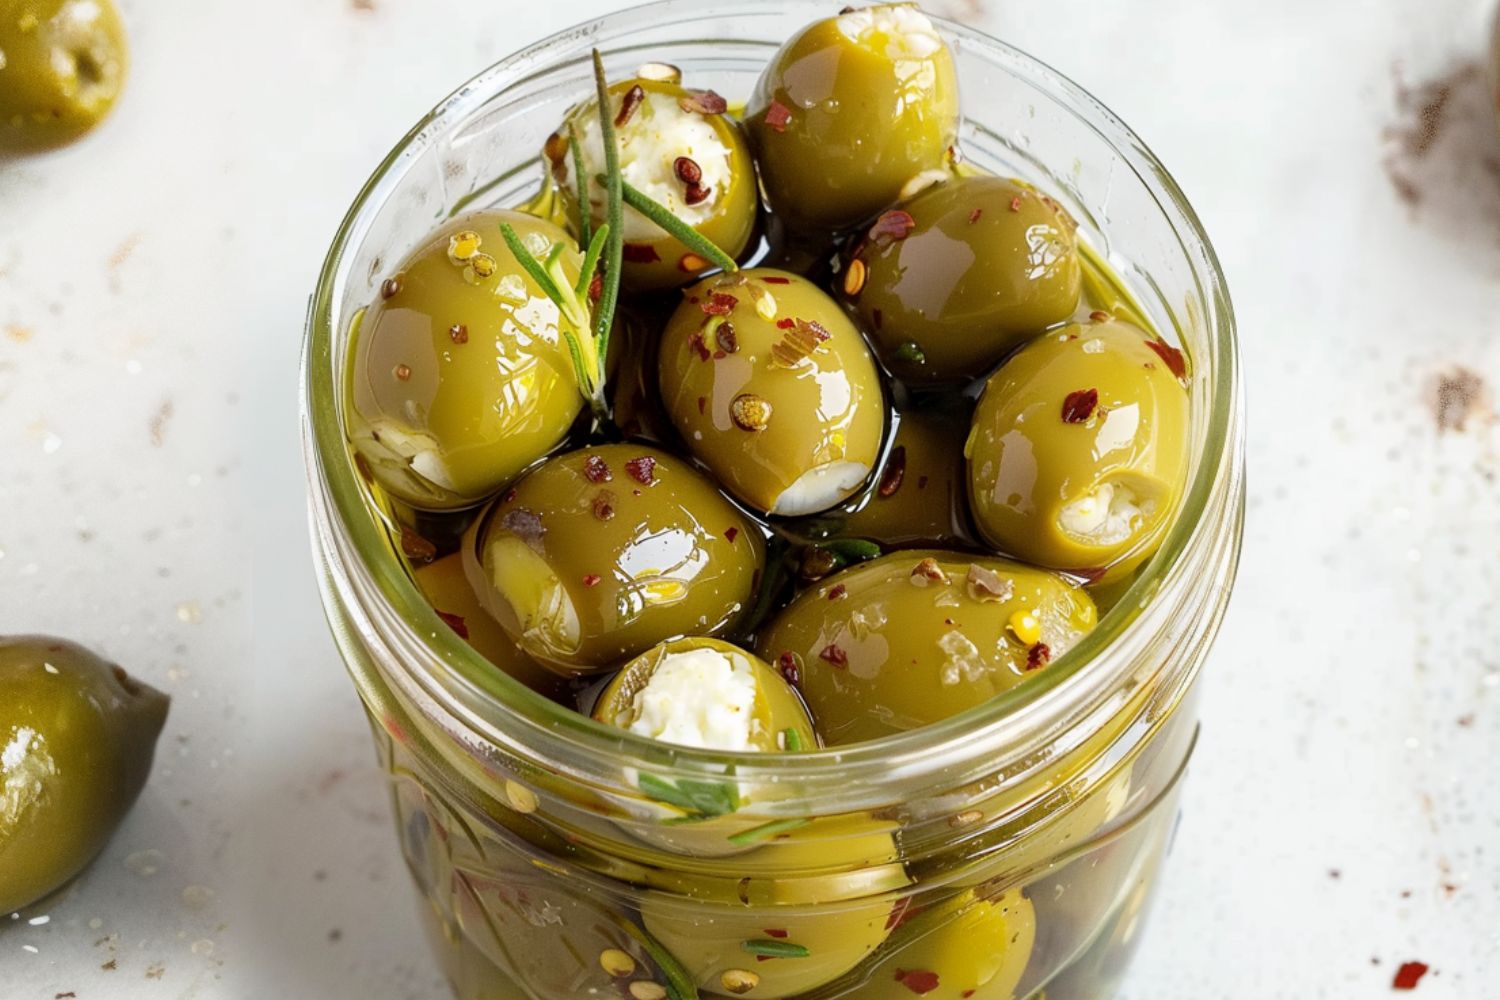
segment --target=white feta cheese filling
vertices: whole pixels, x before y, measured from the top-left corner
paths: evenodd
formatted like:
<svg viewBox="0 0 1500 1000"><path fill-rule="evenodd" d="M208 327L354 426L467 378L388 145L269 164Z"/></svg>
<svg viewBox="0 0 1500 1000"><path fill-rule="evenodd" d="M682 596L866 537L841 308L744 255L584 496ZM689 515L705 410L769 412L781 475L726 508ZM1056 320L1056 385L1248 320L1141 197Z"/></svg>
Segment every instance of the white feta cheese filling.
<svg viewBox="0 0 1500 1000"><path fill-rule="evenodd" d="M626 727L630 732L675 744L727 751L746 751L752 749L750 740L757 730L754 713L758 689L753 667L748 658L728 655L713 649L701 648L663 655L645 686L632 699L629 715L634 716Z"/></svg>
<svg viewBox="0 0 1500 1000"><path fill-rule="evenodd" d="M944 44L932 22L913 5L892 4L858 9L839 16L837 23L841 32L853 42L865 45L875 51L881 51L893 61L929 58L943 48Z"/></svg>
<svg viewBox="0 0 1500 1000"><path fill-rule="evenodd" d="M823 511L849 497L865 480L869 473L869 466L862 463L847 461L835 461L816 467L803 474L778 496L770 513L786 516L799 516Z"/></svg>
<svg viewBox="0 0 1500 1000"><path fill-rule="evenodd" d="M649 90L626 124L616 129L622 179L671 211L677 217L695 229L708 221L719 208L732 178L731 150L723 143L707 115L683 110L671 96ZM604 172L604 155L596 104L591 103L573 119L580 131L586 170L596 176ZM624 213L624 239L634 242L648 242L663 238L665 231L628 205ZM687 184L677 175L676 161L680 156L692 159L701 173L698 185L707 190L707 197L692 206L686 203ZM590 196L596 218L604 213L605 195L600 185L592 184ZM564 157L565 182L571 191L576 189L571 153ZM619 114L623 95L613 96L614 113Z"/></svg>
<svg viewBox="0 0 1500 1000"><path fill-rule="evenodd" d="M1090 492L1067 503L1059 510L1058 519L1060 527L1069 534L1090 544L1102 546L1118 544L1127 540L1150 518L1154 510L1154 500L1139 498L1134 491L1121 483L1102 483Z"/></svg>

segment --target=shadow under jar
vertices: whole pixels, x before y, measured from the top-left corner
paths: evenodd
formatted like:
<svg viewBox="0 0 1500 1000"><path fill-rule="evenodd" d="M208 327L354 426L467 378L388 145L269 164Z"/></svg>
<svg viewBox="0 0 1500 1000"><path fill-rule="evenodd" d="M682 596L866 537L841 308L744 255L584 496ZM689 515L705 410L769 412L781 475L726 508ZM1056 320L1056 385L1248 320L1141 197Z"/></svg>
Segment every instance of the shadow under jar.
<svg viewBox="0 0 1500 1000"><path fill-rule="evenodd" d="M1197 733L1194 682L1217 630L1234 577L1243 516L1242 416L1232 312L1212 251L1183 195L1139 140L1095 100L1046 66L967 27L938 21L953 50L966 103L959 140L969 164L1050 190L1080 222L1079 240L1120 275L1151 323L1191 356L1192 470L1178 518L1157 553L1089 635L1042 674L966 714L873 742L796 754L733 754L674 747L603 726L530 690L481 658L430 609L367 489L348 446L341 390L352 327L390 266L440 222L465 209L523 204L543 182L539 149L570 107L590 92L589 47L600 47L612 79L650 61L676 64L693 83L742 100L781 41L829 9L823 3L670 1L609 16L553 37L490 68L447 99L396 147L362 191L334 241L310 307L304 370L304 428L313 532L324 602L341 653L369 712L380 759L389 772L401 845L419 890L432 942L462 1000L704 996L1094 1000L1114 993L1136 942L1176 817L1178 789ZM697 827L667 823L682 813L642 794L641 787L736 788L741 808ZM723 851L691 847L714 824L727 833Z"/></svg>

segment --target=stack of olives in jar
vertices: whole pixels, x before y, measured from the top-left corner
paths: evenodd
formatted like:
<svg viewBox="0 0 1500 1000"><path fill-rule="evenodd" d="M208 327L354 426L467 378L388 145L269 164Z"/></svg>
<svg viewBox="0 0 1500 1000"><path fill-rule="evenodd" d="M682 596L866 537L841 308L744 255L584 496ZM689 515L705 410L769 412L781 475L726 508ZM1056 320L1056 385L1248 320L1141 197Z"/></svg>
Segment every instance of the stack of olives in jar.
<svg viewBox="0 0 1500 1000"><path fill-rule="evenodd" d="M1025 181L983 173L961 161L956 65L942 35L913 5L845 9L806 27L779 50L742 107L660 63L609 81L596 55L594 94L569 113L541 150L544 190L528 205L468 212L445 223L385 274L352 335L344 407L355 458L435 614L502 672L606 725L672 744L726 752L794 753L870 740L960 714L1049 670L1086 635L1167 533L1183 491L1189 462L1187 358L1155 332L1119 281L1083 243L1063 203ZM879 957L894 924L887 909L845 911L819 962L745 962L748 926L714 925L665 905L641 910L644 926L709 993L787 998L823 988ZM854 996L1011 997L1026 960L986 963L941 935L926 936L934 983L870 973ZM1030 940L1035 918L1020 891L980 897L972 886L952 905L969 933ZM743 849L741 827L664 825L653 846L699 857ZM861 877L904 873L888 826L849 836ZM721 814L668 790L657 798L680 811ZM774 959L807 942L759 941Z"/></svg>

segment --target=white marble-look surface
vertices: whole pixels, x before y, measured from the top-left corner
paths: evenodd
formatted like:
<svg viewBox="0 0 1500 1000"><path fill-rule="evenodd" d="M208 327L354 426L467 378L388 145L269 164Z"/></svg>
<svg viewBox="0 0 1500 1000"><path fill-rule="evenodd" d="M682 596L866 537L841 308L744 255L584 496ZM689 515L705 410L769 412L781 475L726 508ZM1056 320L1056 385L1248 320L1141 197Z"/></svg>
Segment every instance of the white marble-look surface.
<svg viewBox="0 0 1500 1000"><path fill-rule="evenodd" d="M0 165L0 631L62 632L104 650L176 699L151 785L100 861L42 916L0 922L0 995L4 1000L222 998L441 1000L446 994L420 938L361 711L324 629L308 555L296 418L296 368L306 299L330 236L360 183L407 126L453 85L516 47L621 3L419 0L123 0L134 39L135 70L122 108L97 136L58 154ZM1174 0L970 0L945 7L1042 57L1104 98L1172 168L1217 243L1238 306L1250 403L1250 512L1240 585L1205 681L1204 728L1173 859L1126 1000L1383 997L1402 960L1432 965L1416 994L1434 1000L1500 999L1500 429L1492 409L1500 381L1500 149L1478 64L1489 39L1482 0L1268 0L1250 5Z"/></svg>

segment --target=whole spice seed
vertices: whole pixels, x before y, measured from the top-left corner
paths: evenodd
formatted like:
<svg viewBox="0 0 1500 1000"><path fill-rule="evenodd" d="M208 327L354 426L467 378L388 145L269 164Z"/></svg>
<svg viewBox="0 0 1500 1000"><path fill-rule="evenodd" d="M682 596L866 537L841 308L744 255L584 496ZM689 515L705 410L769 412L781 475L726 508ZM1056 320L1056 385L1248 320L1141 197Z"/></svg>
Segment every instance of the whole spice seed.
<svg viewBox="0 0 1500 1000"><path fill-rule="evenodd" d="M846 651L836 644L829 644L820 651L819 658L839 669L847 668L848 658Z"/></svg>
<svg viewBox="0 0 1500 1000"><path fill-rule="evenodd" d="M437 615L447 625L462 639L468 640L470 636L464 617L454 614L435 609Z"/></svg>
<svg viewBox="0 0 1500 1000"><path fill-rule="evenodd" d="M665 988L659 984L649 981L638 980L629 984L628 991L633 1000L667 1000L668 994Z"/></svg>
<svg viewBox="0 0 1500 1000"><path fill-rule="evenodd" d="M765 122L768 127L779 133L784 133L792 117L791 109L773 98L766 113Z"/></svg>
<svg viewBox="0 0 1500 1000"><path fill-rule="evenodd" d="M455 264L466 262L472 258L482 244L482 240L479 234L471 230L465 230L451 236L448 253L450 258Z"/></svg>
<svg viewBox="0 0 1500 1000"><path fill-rule="evenodd" d="M756 432L765 430L769 423L772 413L771 404L761 397L751 393L742 393L732 400L730 408L731 417L736 425L745 431Z"/></svg>
<svg viewBox="0 0 1500 1000"><path fill-rule="evenodd" d="M633 86L627 91L622 100L621 107L614 120L615 127L623 127L629 122L645 98L645 93L642 87L638 84Z"/></svg>
<svg viewBox="0 0 1500 1000"><path fill-rule="evenodd" d="M695 160L686 156L679 156L674 161L674 173L681 182L688 185L696 185L702 180L702 170Z"/></svg>
<svg viewBox="0 0 1500 1000"><path fill-rule="evenodd" d="M1051 660L1051 650L1047 644L1039 642L1028 649L1026 670L1031 671L1039 669L1046 665Z"/></svg>
<svg viewBox="0 0 1500 1000"><path fill-rule="evenodd" d="M777 659L777 668L782 677L793 687L800 687L802 664L800 656L793 651L783 651Z"/></svg>
<svg viewBox="0 0 1500 1000"><path fill-rule="evenodd" d="M1076 424L1086 422L1094 411L1098 403L1098 391L1094 388L1072 391L1064 400L1061 410L1061 417L1064 422Z"/></svg>
<svg viewBox="0 0 1500 1000"><path fill-rule="evenodd" d="M412 374L412 369L407 365L403 363L396 366L394 370L394 374L397 379L403 381L409 380Z"/></svg>
<svg viewBox="0 0 1500 1000"><path fill-rule="evenodd" d="M606 949L600 953L599 960L601 966L608 975L615 978L625 978L633 975L637 967L635 959L627 953L618 949Z"/></svg>
<svg viewBox="0 0 1500 1000"><path fill-rule="evenodd" d="M708 115L717 115L725 113L728 107L728 101L713 90L692 91L680 98L678 102L681 109L687 112Z"/></svg>
<svg viewBox="0 0 1500 1000"><path fill-rule="evenodd" d="M468 342L468 331L466 325L462 324L455 324L450 327L448 332L451 340L454 344L462 345Z"/></svg>
<svg viewBox="0 0 1500 1000"><path fill-rule="evenodd" d="M928 557L918 562L911 572L910 577L911 581L919 586L925 586L929 583L933 582L945 584L949 582L949 577L934 558Z"/></svg>
<svg viewBox="0 0 1500 1000"><path fill-rule="evenodd" d="M679 270L688 273L696 273L708 269L709 263L705 258L690 252L682 255L678 263Z"/></svg>
<svg viewBox="0 0 1500 1000"><path fill-rule="evenodd" d="M424 564L432 561L436 558L437 550L435 544L404 524L401 529L401 537L400 542L403 555L411 561Z"/></svg>
<svg viewBox="0 0 1500 1000"><path fill-rule="evenodd" d="M382 283L380 289L381 298L388 300L400 292L402 285L400 275L385 279Z"/></svg>
<svg viewBox="0 0 1500 1000"><path fill-rule="evenodd" d="M595 498L592 505L593 514L599 521L607 521L615 517L615 496L611 491L603 490Z"/></svg>
<svg viewBox="0 0 1500 1000"><path fill-rule="evenodd" d="M651 456L642 456L628 460L625 464L627 473L643 485L651 485L654 480L654 471L657 463L655 458Z"/></svg>
<svg viewBox="0 0 1500 1000"><path fill-rule="evenodd" d="M602 577L596 574L586 574L583 578L583 583L585 587L592 588L596 586L602 581Z"/></svg>
<svg viewBox="0 0 1500 1000"><path fill-rule="evenodd" d="M816 321L796 319L783 337L770 350L772 365L784 368L795 368L804 360L812 355L822 344L831 338L829 331ZM782 326L782 322L778 322L778 327Z"/></svg>
<svg viewBox="0 0 1500 1000"><path fill-rule="evenodd" d="M477 277L483 279L491 277L497 271L497 263L491 255L484 253L476 253L470 258L468 265Z"/></svg>
<svg viewBox="0 0 1500 1000"><path fill-rule="evenodd" d="M585 457L583 468L586 479L593 484L598 484L612 480L612 473L606 461L600 456L596 454L591 454Z"/></svg>
<svg viewBox="0 0 1500 1000"><path fill-rule="evenodd" d="M832 587L826 598L831 601L839 600L847 596L847 586L841 583Z"/></svg>
<svg viewBox="0 0 1500 1000"><path fill-rule="evenodd" d="M857 296L864 286L867 276L867 267L863 261L856 258L850 262L848 269L844 276L843 289L846 295Z"/></svg>
<svg viewBox="0 0 1500 1000"><path fill-rule="evenodd" d="M803 552L799 568L799 577L806 582L814 582L823 578L839 567L838 557L831 550L821 547L810 547Z"/></svg>
<svg viewBox="0 0 1500 1000"><path fill-rule="evenodd" d="M888 498L897 493L903 482L906 468L907 458L905 445L893 448L883 469L877 492L879 497Z"/></svg>
<svg viewBox="0 0 1500 1000"><path fill-rule="evenodd" d="M737 353L739 346L736 332L732 324L726 321L720 324L715 332L715 339L718 349L726 354L732 354Z"/></svg>
<svg viewBox="0 0 1500 1000"><path fill-rule="evenodd" d="M1091 312L1089 317L1092 322L1099 323L1108 321L1113 318L1109 313L1098 310Z"/></svg>
<svg viewBox="0 0 1500 1000"><path fill-rule="evenodd" d="M743 995L756 988L760 983L760 977L751 970L731 969L723 972L720 979L721 987L727 992L733 995Z"/></svg>
<svg viewBox="0 0 1500 1000"><path fill-rule="evenodd" d="M684 194L684 203L689 206L694 206L699 204L706 200L711 194L711 189L698 184L695 183L687 185Z"/></svg>
<svg viewBox="0 0 1500 1000"><path fill-rule="evenodd" d="M885 246L893 242L906 239L917 226L913 217L905 210L895 209L883 213L876 221L869 231L869 238L878 245Z"/></svg>

